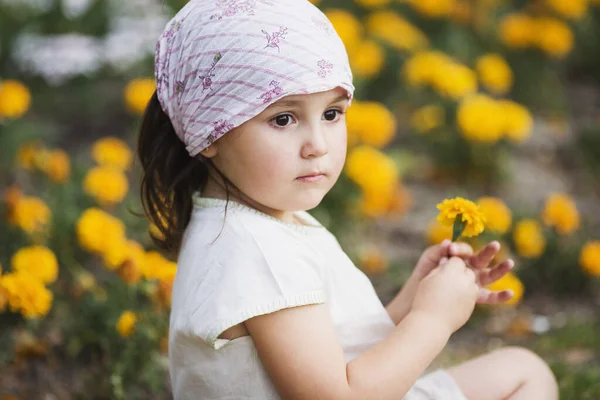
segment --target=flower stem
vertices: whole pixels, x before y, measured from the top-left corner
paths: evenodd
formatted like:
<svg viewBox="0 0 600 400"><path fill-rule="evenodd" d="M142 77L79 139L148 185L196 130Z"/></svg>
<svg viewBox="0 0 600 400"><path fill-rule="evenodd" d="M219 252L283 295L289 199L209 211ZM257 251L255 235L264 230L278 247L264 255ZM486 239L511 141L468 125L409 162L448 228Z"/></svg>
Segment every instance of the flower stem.
<svg viewBox="0 0 600 400"><path fill-rule="evenodd" d="M453 242L457 241L460 237L466 226L466 221L465 223L462 219L462 214L458 214L455 219L453 226L453 231L452 240Z"/></svg>

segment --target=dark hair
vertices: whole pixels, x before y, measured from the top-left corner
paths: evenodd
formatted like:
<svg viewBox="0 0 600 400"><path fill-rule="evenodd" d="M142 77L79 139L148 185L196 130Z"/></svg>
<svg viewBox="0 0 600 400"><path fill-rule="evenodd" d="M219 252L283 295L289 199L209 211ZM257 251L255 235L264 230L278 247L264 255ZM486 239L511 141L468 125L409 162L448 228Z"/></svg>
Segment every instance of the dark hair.
<svg viewBox="0 0 600 400"><path fill-rule="evenodd" d="M169 117L163 110L155 91L145 111L140 129L137 149L142 168L141 197L144 212L151 222L155 224L160 232L162 237L151 235L154 242L160 249L173 256L178 254L184 232L190 220L193 203L193 193L199 190L203 190L209 178L209 168L212 164L211 160L201 156L191 157L186 149L185 145L178 137ZM227 187L230 182L215 168L224 180L228 199L229 193Z"/></svg>

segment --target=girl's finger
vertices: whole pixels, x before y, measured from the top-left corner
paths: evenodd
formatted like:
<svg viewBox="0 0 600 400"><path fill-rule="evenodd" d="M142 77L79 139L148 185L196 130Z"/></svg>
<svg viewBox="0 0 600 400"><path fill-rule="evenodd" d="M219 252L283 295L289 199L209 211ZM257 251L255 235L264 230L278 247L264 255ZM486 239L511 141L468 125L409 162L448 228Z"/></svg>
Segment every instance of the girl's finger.
<svg viewBox="0 0 600 400"><path fill-rule="evenodd" d="M501 278L507 273L514 268L514 262L511 258L500 263L489 269L484 269L480 270L479 277L479 281L482 286L486 286L496 281Z"/></svg>
<svg viewBox="0 0 600 400"><path fill-rule="evenodd" d="M470 257L469 261L470 265L477 269L481 269L486 267L494 258L500 249L501 245L498 241L493 241L488 244L476 254Z"/></svg>
<svg viewBox="0 0 600 400"><path fill-rule="evenodd" d="M455 242L450 244L449 251L449 255L463 258L467 258L472 256L473 255L473 251L472 247L468 244L463 242Z"/></svg>
<svg viewBox="0 0 600 400"><path fill-rule="evenodd" d="M425 250L422 257L425 261L428 261L435 266L438 264L440 259L444 257L448 257L449 253L449 248L451 244L451 241L446 239L438 245L432 246Z"/></svg>
<svg viewBox="0 0 600 400"><path fill-rule="evenodd" d="M490 297L492 296L492 292L488 289L484 288L480 288L477 298L476 302L480 304L489 304Z"/></svg>
<svg viewBox="0 0 600 400"><path fill-rule="evenodd" d="M477 303L482 304L501 304L509 300L514 296L514 292L512 290L496 291L491 291L485 288L481 288L477 299Z"/></svg>

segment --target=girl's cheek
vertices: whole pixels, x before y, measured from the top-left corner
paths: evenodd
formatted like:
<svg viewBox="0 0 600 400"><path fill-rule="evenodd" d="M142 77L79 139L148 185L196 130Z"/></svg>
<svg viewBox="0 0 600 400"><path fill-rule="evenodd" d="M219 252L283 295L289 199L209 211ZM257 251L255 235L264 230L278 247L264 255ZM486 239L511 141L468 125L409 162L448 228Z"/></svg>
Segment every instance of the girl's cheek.
<svg viewBox="0 0 600 400"><path fill-rule="evenodd" d="M276 154L266 160L267 162L265 167L269 174L276 176L289 169L290 160L291 160L290 156L282 152L283 153Z"/></svg>

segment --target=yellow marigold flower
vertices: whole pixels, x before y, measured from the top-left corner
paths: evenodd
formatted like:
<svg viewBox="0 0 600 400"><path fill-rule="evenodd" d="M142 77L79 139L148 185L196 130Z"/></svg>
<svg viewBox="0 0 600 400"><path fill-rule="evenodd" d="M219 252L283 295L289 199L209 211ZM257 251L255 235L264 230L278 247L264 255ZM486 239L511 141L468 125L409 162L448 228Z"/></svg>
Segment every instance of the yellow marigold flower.
<svg viewBox="0 0 600 400"><path fill-rule="evenodd" d="M459 197L452 199L447 199L437 205L437 208L440 212L438 216L438 220L442 225L453 226L458 215L462 216L461 221L466 224L461 236L468 237L473 237L478 235L484 231L486 222L486 218L479 208L479 206L473 202Z"/></svg>
<svg viewBox="0 0 600 400"><path fill-rule="evenodd" d="M174 278L177 270L177 264L166 259L159 253L155 251L151 251L146 253L142 271L145 278L149 280L170 280Z"/></svg>
<svg viewBox="0 0 600 400"><path fill-rule="evenodd" d="M458 99L477 91L477 77L474 71L463 65L455 61L447 55L438 51L427 51L416 54L407 60L402 69L402 74L408 83L415 86L429 85L443 96Z"/></svg>
<svg viewBox="0 0 600 400"><path fill-rule="evenodd" d="M473 8L468 0L458 0L450 16L451 20L452 20L460 24L468 24L472 20L473 16Z"/></svg>
<svg viewBox="0 0 600 400"><path fill-rule="evenodd" d="M129 169L133 160L133 153L127 144L123 141L115 137L105 137L98 140L93 144L92 151L92 157L99 165L104 166L114 167L124 171Z"/></svg>
<svg viewBox="0 0 600 400"><path fill-rule="evenodd" d="M577 230L580 225L580 216L575 203L571 197L565 194L559 193L554 193L547 198L542 215L542 219L547 226L555 227L555 228L559 234L569 234Z"/></svg>
<svg viewBox="0 0 600 400"><path fill-rule="evenodd" d="M347 49L348 54L353 54L356 50L361 42L363 33L363 28L359 20L351 13L342 9L332 9L325 12L325 14L332 24Z"/></svg>
<svg viewBox="0 0 600 400"><path fill-rule="evenodd" d="M460 104L457 113L457 122L461 132L464 137L470 140L487 143L495 143L501 138L504 131L505 122L502 108L497 101L485 95L474 95L463 100Z"/></svg>
<svg viewBox="0 0 600 400"><path fill-rule="evenodd" d="M586 13L588 9L588 0L545 0L546 4L552 9L559 14L567 18L574 19L581 19Z"/></svg>
<svg viewBox="0 0 600 400"><path fill-rule="evenodd" d="M584 271L590 275L598 277L600 274L600 241L591 241L586 243L581 250L579 258L579 262Z"/></svg>
<svg viewBox="0 0 600 400"><path fill-rule="evenodd" d="M48 290L40 280L25 271L7 274L1 277L0 283L5 293L8 300L8 304L12 312L20 312L25 318L30 319L38 318L46 315L51 308L53 297L52 293Z"/></svg>
<svg viewBox="0 0 600 400"><path fill-rule="evenodd" d="M23 144L18 148L16 156L16 161L18 166L27 170L32 170L35 166L34 161L38 152L43 148L38 140L33 142L28 142Z"/></svg>
<svg viewBox="0 0 600 400"><path fill-rule="evenodd" d="M136 323L138 319L136 315L133 311L127 310L122 313L117 322L116 326L117 332L123 337L128 337L134 332Z"/></svg>
<svg viewBox="0 0 600 400"><path fill-rule="evenodd" d="M371 275L379 275L385 273L389 268L389 261L387 257L378 249L374 248L368 248L360 253L359 258L359 266L366 274Z"/></svg>
<svg viewBox="0 0 600 400"><path fill-rule="evenodd" d="M96 279L93 274L87 271L83 270L76 274L75 279L75 285L73 289L73 297L77 298L81 297L84 293L91 292L97 289L98 285Z"/></svg>
<svg viewBox="0 0 600 400"><path fill-rule="evenodd" d="M403 78L410 84L416 86L431 84L439 73L438 71L443 68L446 64L452 63L452 59L447 55L439 51L424 51L415 54L406 61L403 66L402 71Z"/></svg>
<svg viewBox="0 0 600 400"><path fill-rule="evenodd" d="M483 197L477 200L477 204L479 205L481 212L485 215L487 222L486 227L491 231L500 234L504 234L510 229L512 222L512 214L510 210L502 200L492 197Z"/></svg>
<svg viewBox="0 0 600 400"><path fill-rule="evenodd" d="M452 226L442 225L436 218L429 223L426 233L426 236L429 243L433 245L439 244L445 240L452 240Z"/></svg>
<svg viewBox="0 0 600 400"><path fill-rule="evenodd" d="M35 165L53 181L57 183L67 183L71 169L69 157L65 151L58 149L56 150L48 150L40 152L35 159Z"/></svg>
<svg viewBox="0 0 600 400"><path fill-rule="evenodd" d="M105 265L109 270L117 270L126 260L129 253L129 246L127 238L119 232L115 232L113 235L107 238L101 255Z"/></svg>
<svg viewBox="0 0 600 400"><path fill-rule="evenodd" d="M125 197L128 191L129 187L128 181L126 175L120 170L110 167L105 167L99 166L91 169L87 174L83 182L84 191L89 195L95 198L100 205L114 205L122 201Z"/></svg>
<svg viewBox="0 0 600 400"><path fill-rule="evenodd" d="M362 189L383 194L395 191L399 178L399 173L398 168L394 161L385 154L370 146L362 145L354 148L348 155L346 166L346 172L349 178L359 185Z"/></svg>
<svg viewBox="0 0 600 400"><path fill-rule="evenodd" d="M520 303L524 293L524 286L520 279L512 272L509 271L508 273L498 280L494 282L487 286L488 290L497 291L510 290L514 292L513 298L502 304L512 306L516 305Z"/></svg>
<svg viewBox="0 0 600 400"><path fill-rule="evenodd" d="M140 79L135 79L128 83L124 91L124 95L125 103L129 111L138 114L143 114L150 100L156 89L156 84L154 79L148 78L138 78Z"/></svg>
<svg viewBox="0 0 600 400"><path fill-rule="evenodd" d="M367 17L366 26L370 35L380 39L399 50L412 52L426 48L429 44L427 37L422 31L405 19L399 14L391 10L382 10L373 13Z"/></svg>
<svg viewBox="0 0 600 400"><path fill-rule="evenodd" d="M441 126L445 123L445 111L443 107L436 105L429 105L417 109L412 115L411 120L411 125L414 130L420 133L426 133Z"/></svg>
<svg viewBox="0 0 600 400"><path fill-rule="evenodd" d="M373 40L367 40L361 42L354 53L350 56L350 60L352 67L352 71L359 77L370 78L380 73L385 61L385 52L383 48Z"/></svg>
<svg viewBox="0 0 600 400"><path fill-rule="evenodd" d="M412 207L413 203L413 198L411 194L403 184L398 184L392 198L391 203L389 206L388 214L395 215L403 215Z"/></svg>
<svg viewBox="0 0 600 400"><path fill-rule="evenodd" d="M388 5L393 1L391 0L354 0L355 2L356 3L366 8L370 9Z"/></svg>
<svg viewBox="0 0 600 400"><path fill-rule="evenodd" d="M43 233L49 227L52 215L50 209L41 199L29 196L21 196L16 203L12 213L12 218L17 225L24 231L29 234Z"/></svg>
<svg viewBox="0 0 600 400"><path fill-rule="evenodd" d="M388 190L388 188L381 188L371 189L369 188L363 189L362 197L358 205L361 213L367 217L374 218L393 214L398 215L405 213L411 204L411 197L402 185L397 185L395 189L393 186Z"/></svg>
<svg viewBox="0 0 600 400"><path fill-rule="evenodd" d="M172 293L173 279L169 280L163 280L159 281L155 288L153 295L153 300L160 305L164 307L171 307Z"/></svg>
<svg viewBox="0 0 600 400"><path fill-rule="evenodd" d="M23 197L23 193L19 187L15 184L4 190L3 196L3 200L7 207L8 208L14 208L19 199Z"/></svg>
<svg viewBox="0 0 600 400"><path fill-rule="evenodd" d="M7 212L7 216L8 222L12 225L17 225L16 219L14 213L15 208L19 200L23 197L23 193L17 185L12 185L4 190L3 197L3 201L6 207Z"/></svg>
<svg viewBox="0 0 600 400"><path fill-rule="evenodd" d="M408 0L408 3L417 11L421 14L427 17L432 18L439 18L449 16L453 12L456 5L456 0Z"/></svg>
<svg viewBox="0 0 600 400"><path fill-rule="evenodd" d="M503 110L504 120L504 131L506 138L516 143L524 142L531 134L533 126L533 117L527 108L522 105L510 100L501 100L497 102Z"/></svg>
<svg viewBox="0 0 600 400"><path fill-rule="evenodd" d="M16 119L21 117L26 113L30 106L31 100L31 95L27 87L20 82L15 80L5 80L0 82L0 119Z"/></svg>
<svg viewBox="0 0 600 400"><path fill-rule="evenodd" d="M150 221L149 228L149 232L151 237L159 240L164 240L165 238L163 233L159 228L154 222ZM167 222L164 216L159 212L158 215L157 215L162 227L167 227ZM164 202L164 198L162 201ZM173 200L168 200L171 201Z"/></svg>
<svg viewBox="0 0 600 400"><path fill-rule="evenodd" d="M361 214L370 218L375 218L385 216L391 213L390 211L394 197L395 191L392 185L389 187L384 187L372 189L363 189L361 199L357 202L358 210Z"/></svg>
<svg viewBox="0 0 600 400"><path fill-rule="evenodd" d="M161 353L166 355L167 353L168 355L169 342L168 333L167 335L161 338L159 342L159 348ZM315 2L315 0L309 0L312 2L316 4L316 3L321 0L318 0Z"/></svg>
<svg viewBox="0 0 600 400"><path fill-rule="evenodd" d="M111 242L117 238L125 238L125 225L118 219L102 210L95 208L90 208L83 213L77 222L76 227L76 232L80 246L84 249L90 252L100 254L104 253Z"/></svg>
<svg viewBox="0 0 600 400"><path fill-rule="evenodd" d="M476 63L476 67L480 80L485 88L489 91L496 94L505 94L512 88L514 78L512 71L505 59L498 54L487 54L477 59Z"/></svg>
<svg viewBox="0 0 600 400"><path fill-rule="evenodd" d="M503 18L499 24L499 35L502 42L509 47L522 49L523 48L527 48L535 42L536 34L536 24L533 18L525 14L517 13L513 13Z"/></svg>
<svg viewBox="0 0 600 400"><path fill-rule="evenodd" d="M153 237L160 240L164 240L165 238L164 234L163 234L157 226L153 223L151 223L149 227L149 232L151 236L152 237Z"/></svg>
<svg viewBox="0 0 600 400"><path fill-rule="evenodd" d="M539 48L549 55L557 58L561 58L567 55L572 50L574 42L574 37L573 33L567 24L557 19L551 18L539 18L535 25L537 29L536 42Z"/></svg>
<svg viewBox="0 0 600 400"><path fill-rule="evenodd" d="M15 253L11 260L12 272L18 272L25 271L45 284L52 283L56 281L58 274L58 262L56 256L49 248L42 246L31 246L29 247L22 248Z"/></svg>
<svg viewBox="0 0 600 400"><path fill-rule="evenodd" d="M131 285L138 283L142 276L139 270L137 265L129 259L128 259L118 268L117 273L126 284Z"/></svg>
<svg viewBox="0 0 600 400"><path fill-rule="evenodd" d="M477 75L473 70L461 64L455 62L451 62L442 66L442 69L436 72L431 86L438 91L443 96L458 100L459 99L476 92L478 87Z"/></svg>
<svg viewBox="0 0 600 400"><path fill-rule="evenodd" d="M383 147L391 142L394 137L396 130L396 119L392 112L386 108L383 104L376 102L354 102L347 112L347 122L348 130L354 132L363 143L378 147Z"/></svg>
<svg viewBox="0 0 600 400"><path fill-rule="evenodd" d="M141 279L144 266L146 259L146 255L142 246L138 243L130 239L127 244L125 259L117 271L117 273L125 283L130 284L136 283Z"/></svg>
<svg viewBox="0 0 600 400"><path fill-rule="evenodd" d="M513 233L513 239L518 254L523 257L528 258L537 258L544 252L546 244L546 240L543 233L541 225L536 220L530 219L525 219L518 222L515 226Z"/></svg>

